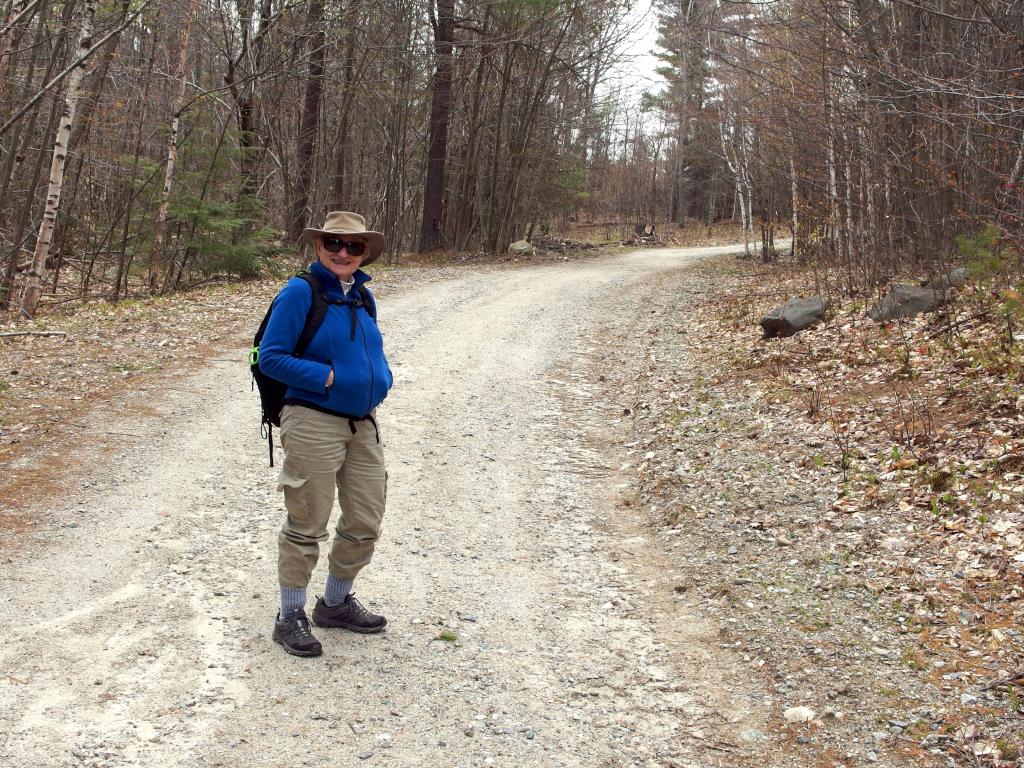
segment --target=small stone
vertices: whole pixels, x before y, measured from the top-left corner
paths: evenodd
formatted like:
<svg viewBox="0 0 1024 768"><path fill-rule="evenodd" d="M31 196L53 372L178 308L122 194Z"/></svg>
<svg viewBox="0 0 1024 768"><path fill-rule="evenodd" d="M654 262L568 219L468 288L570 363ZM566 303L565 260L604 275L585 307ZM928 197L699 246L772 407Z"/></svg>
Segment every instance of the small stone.
<svg viewBox="0 0 1024 768"><path fill-rule="evenodd" d="M359 753L359 759L364 760L368 759L373 756L373 752L369 750Z"/></svg>
<svg viewBox="0 0 1024 768"><path fill-rule="evenodd" d="M527 730L525 734L526 739L531 740L535 739L535 732L531 729L532 730Z"/></svg>
<svg viewBox="0 0 1024 768"><path fill-rule="evenodd" d="M742 741L751 742L755 742L768 741L768 736L758 729L749 728L741 731L739 735Z"/></svg>
<svg viewBox="0 0 1024 768"><path fill-rule="evenodd" d="M963 693L960 697L960 701L961 705L966 706L974 705L978 702L978 698L976 695L968 693Z"/></svg>
<svg viewBox="0 0 1024 768"><path fill-rule="evenodd" d="M736 555L738 552L737 546L733 545L728 548L728 554L731 555Z"/></svg>
<svg viewBox="0 0 1024 768"><path fill-rule="evenodd" d="M783 714L786 721L792 723L797 723L808 722L814 719L816 715L813 709L803 706L799 706L786 709Z"/></svg>

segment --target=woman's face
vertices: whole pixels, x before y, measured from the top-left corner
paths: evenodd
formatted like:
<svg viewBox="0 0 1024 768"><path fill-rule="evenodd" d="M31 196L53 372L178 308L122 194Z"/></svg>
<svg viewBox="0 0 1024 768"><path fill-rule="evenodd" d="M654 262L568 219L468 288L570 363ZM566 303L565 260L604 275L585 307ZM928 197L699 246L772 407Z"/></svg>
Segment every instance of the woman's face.
<svg viewBox="0 0 1024 768"><path fill-rule="evenodd" d="M343 282L351 282L354 272L358 269L366 254L366 240L357 236L343 235L339 236L324 236L317 240L316 250L319 262ZM349 251L359 250L358 244L362 244L362 249L357 257ZM340 242L341 250L334 251Z"/></svg>

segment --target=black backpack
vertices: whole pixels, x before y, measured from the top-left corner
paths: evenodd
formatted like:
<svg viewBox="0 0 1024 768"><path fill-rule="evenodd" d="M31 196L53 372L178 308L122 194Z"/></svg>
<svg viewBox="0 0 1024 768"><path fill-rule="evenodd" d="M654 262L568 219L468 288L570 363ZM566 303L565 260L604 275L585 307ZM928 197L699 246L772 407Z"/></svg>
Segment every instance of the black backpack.
<svg viewBox="0 0 1024 768"><path fill-rule="evenodd" d="M287 385L265 374L258 366L259 347L274 308L272 301L254 337L248 359L255 389L259 390L261 409L261 436L268 439L270 466L274 467L272 428L279 426ZM357 288L359 298L339 300L330 298L320 280L310 272L302 272L295 276L309 283L312 295L312 302L303 327L293 351L294 356L301 358L325 318L328 306L332 304L347 306L351 309L351 335L354 340L356 324L356 310L364 307L376 323L376 307L366 288L362 285Z"/></svg>

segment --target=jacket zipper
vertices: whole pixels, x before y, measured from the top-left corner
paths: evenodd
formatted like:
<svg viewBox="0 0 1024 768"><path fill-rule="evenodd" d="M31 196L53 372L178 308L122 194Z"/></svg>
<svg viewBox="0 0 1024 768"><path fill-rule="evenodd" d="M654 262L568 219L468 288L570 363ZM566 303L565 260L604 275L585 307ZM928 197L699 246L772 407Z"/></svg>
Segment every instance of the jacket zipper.
<svg viewBox="0 0 1024 768"><path fill-rule="evenodd" d="M358 316L358 310L357 312L358 322L364 347L364 351L370 372L370 384L368 396L368 406L365 413L368 413L371 409L374 391L375 373L372 358L369 353L365 329L362 318Z"/></svg>

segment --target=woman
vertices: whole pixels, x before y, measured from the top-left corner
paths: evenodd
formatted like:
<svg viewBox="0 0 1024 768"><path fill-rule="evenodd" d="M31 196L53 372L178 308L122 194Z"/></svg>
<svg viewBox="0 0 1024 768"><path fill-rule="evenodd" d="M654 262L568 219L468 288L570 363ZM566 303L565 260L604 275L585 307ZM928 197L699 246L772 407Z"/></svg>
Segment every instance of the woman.
<svg viewBox="0 0 1024 768"><path fill-rule="evenodd" d="M288 386L281 417L281 444L286 455L277 486L283 492L287 515L279 536L278 574L281 602L272 637L288 653L299 656L318 656L323 648L312 632L305 612L306 590L319 554L319 542L327 540L327 527L337 491L341 512L329 554L329 573L323 597L318 598L311 618L317 627L340 627L362 633L383 632L387 619L367 610L352 594L353 581L372 556L385 508L387 476L379 430L373 414L394 382L385 357L372 296L364 286L371 278L359 268L377 260L386 244L382 233L366 230L364 217L350 212L330 212L322 229L305 228L301 239L315 249L316 259L308 269L325 291L328 302L326 317L300 358L292 355L312 303L312 286L304 279L292 278L278 295L258 352L260 370Z"/></svg>

